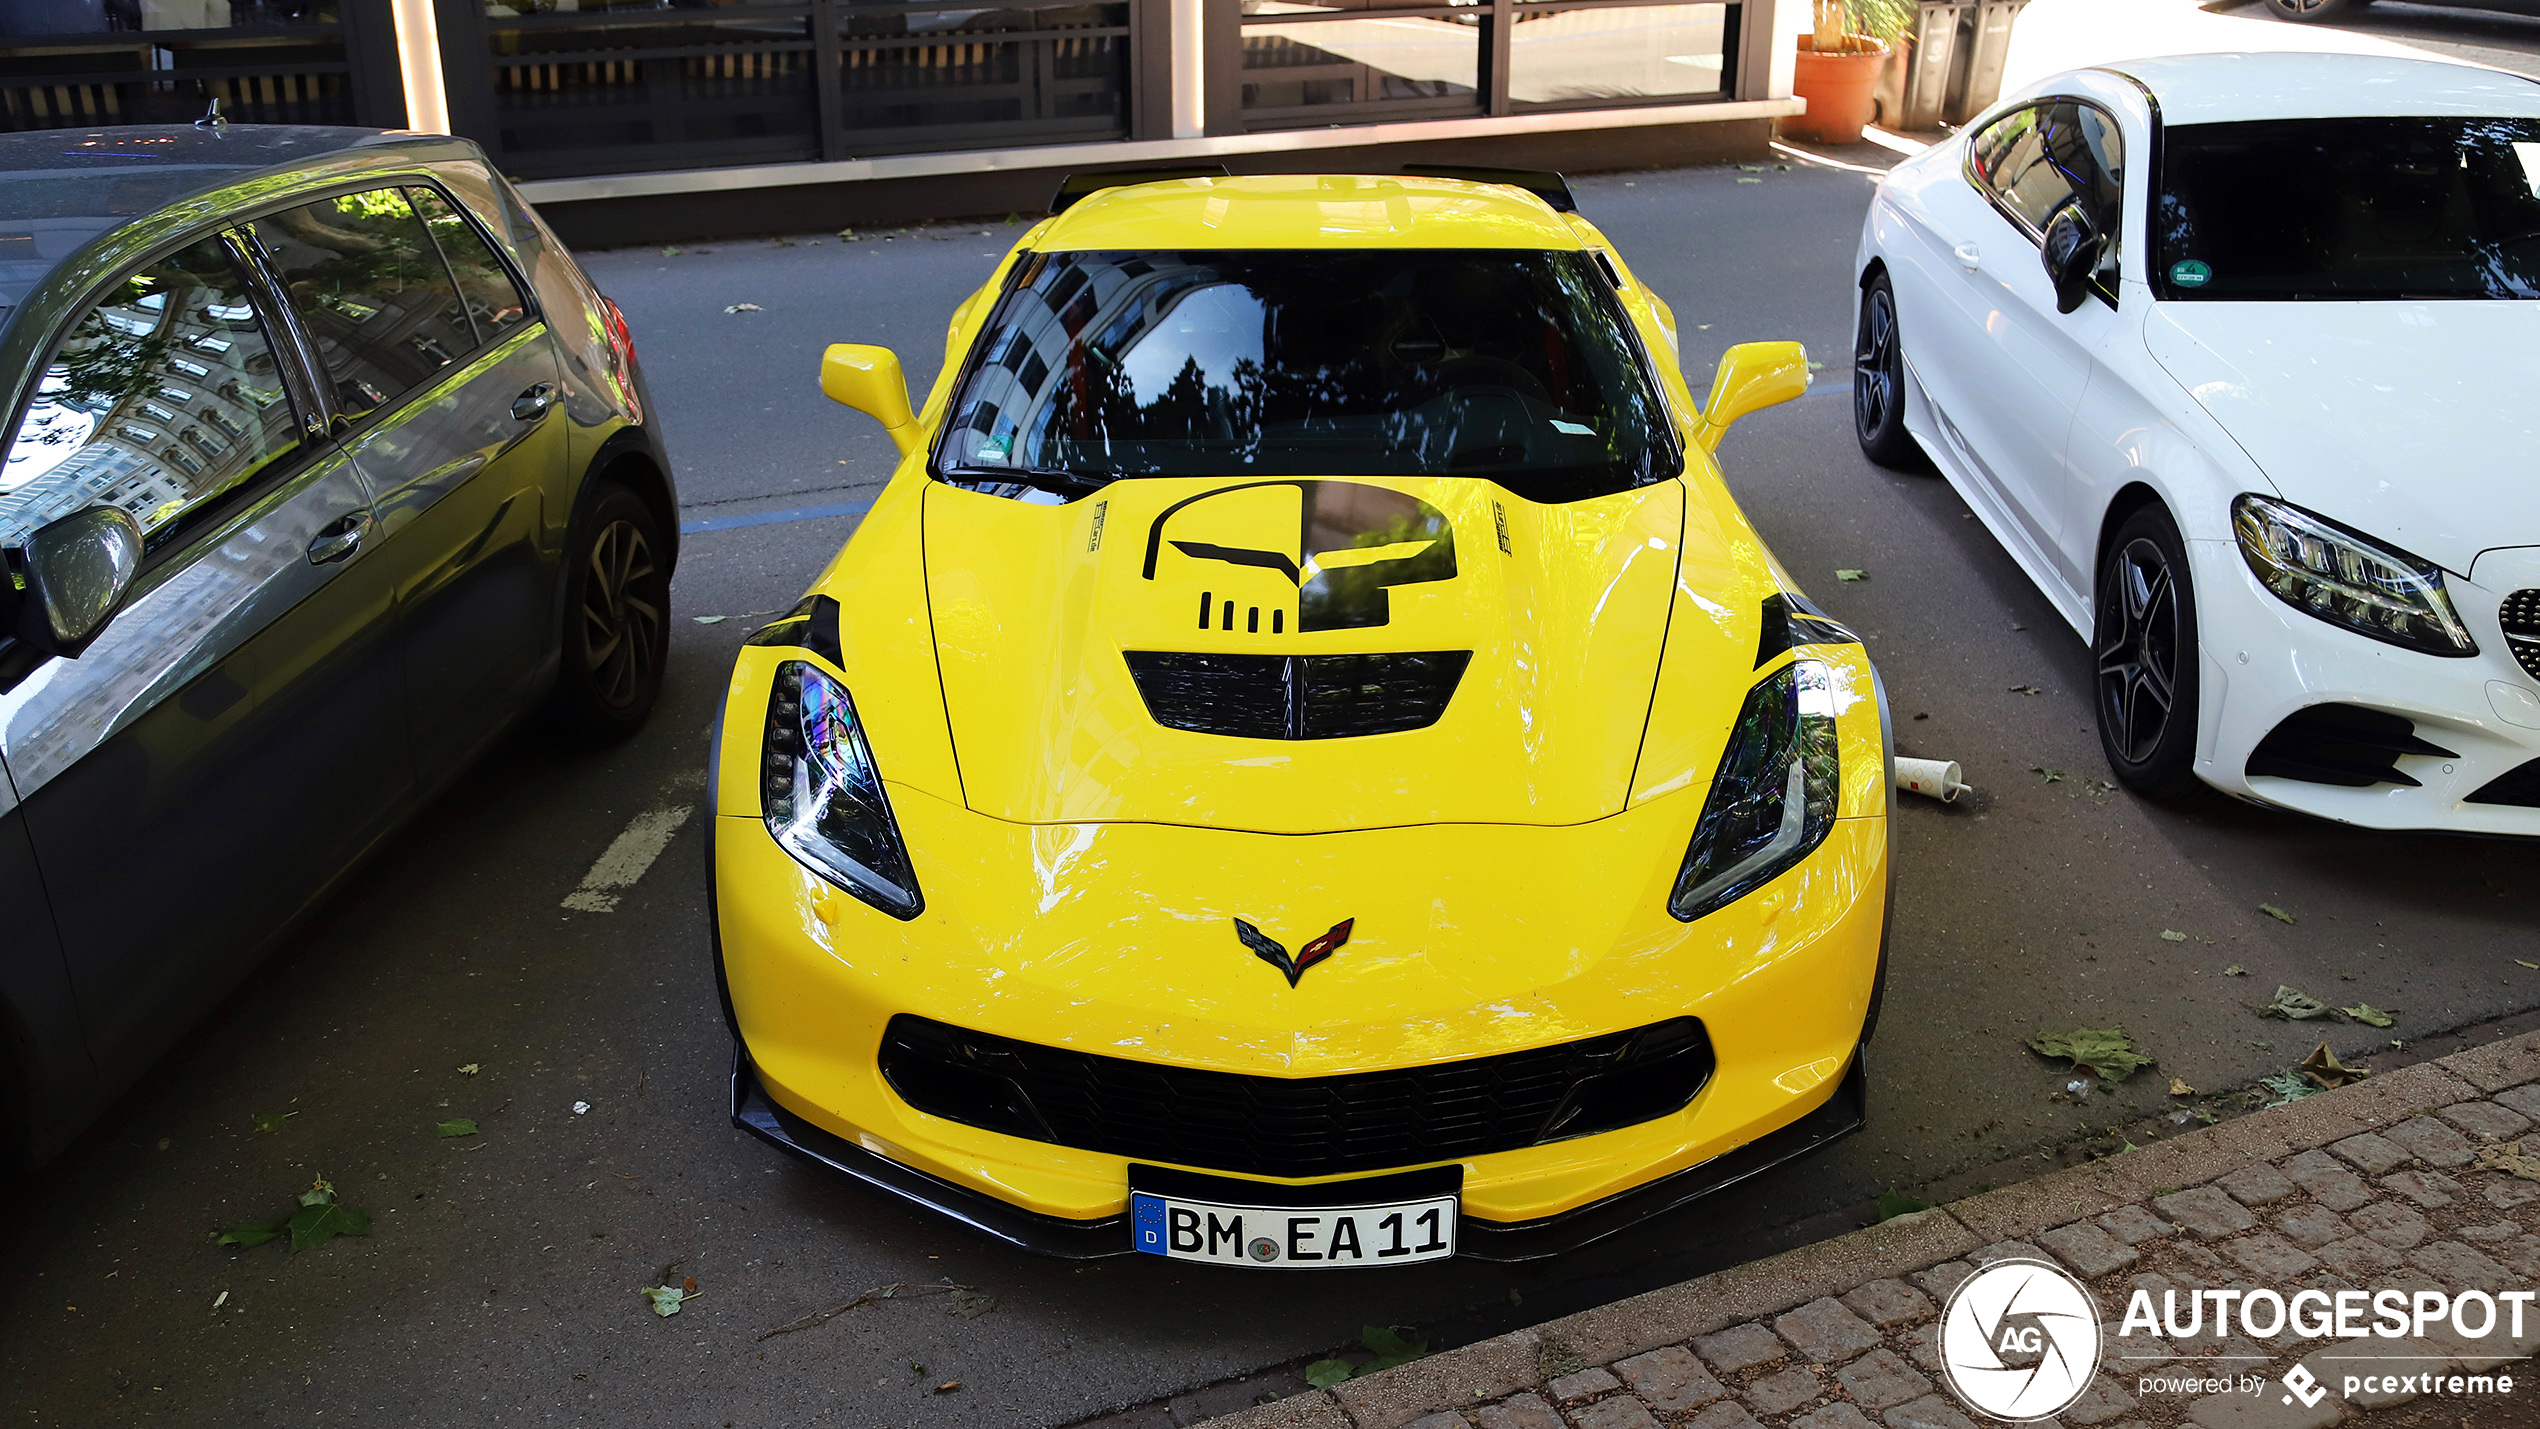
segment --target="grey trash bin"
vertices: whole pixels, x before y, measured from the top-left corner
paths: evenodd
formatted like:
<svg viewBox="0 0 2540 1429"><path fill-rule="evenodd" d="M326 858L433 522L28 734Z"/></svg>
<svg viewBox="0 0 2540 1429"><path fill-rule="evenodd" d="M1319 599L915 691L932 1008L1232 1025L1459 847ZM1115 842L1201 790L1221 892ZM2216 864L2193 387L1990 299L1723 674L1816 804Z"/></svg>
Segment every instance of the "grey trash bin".
<svg viewBox="0 0 2540 1429"><path fill-rule="evenodd" d="M1877 92L1878 122L1888 128L1909 132L1936 130L1944 124L1962 124L1998 98L2012 24L2028 0L1922 0L1897 58L1882 76Z"/></svg>

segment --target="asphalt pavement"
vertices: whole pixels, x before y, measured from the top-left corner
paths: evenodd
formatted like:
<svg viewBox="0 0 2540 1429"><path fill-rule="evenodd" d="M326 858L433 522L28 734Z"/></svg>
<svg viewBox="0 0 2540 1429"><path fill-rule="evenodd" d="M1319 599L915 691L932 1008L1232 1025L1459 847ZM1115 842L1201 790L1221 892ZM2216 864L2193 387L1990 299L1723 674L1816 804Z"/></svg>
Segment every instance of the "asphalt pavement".
<svg viewBox="0 0 2540 1429"><path fill-rule="evenodd" d="M1870 1128L1826 1154L1570 1258L1513 1268L1457 1262L1356 1276L1252 1275L1132 1258L1079 1267L1020 1256L784 1158L726 1123L728 1049L707 964L698 796L709 721L737 643L761 617L789 606L847 536L890 465L880 430L818 394L817 352L837 339L891 344L923 383L940 363L944 320L1014 234L1004 222L587 255L635 330L689 509L668 690L649 730L598 756L520 736L453 788L61 1160L0 1195L0 1413L18 1423L1057 1425L1331 1349L1382 1323L1458 1340L1675 1280L1856 1224L1883 1190L1946 1196L2165 1132L2301 1058L2321 1029L2256 1016L2277 985L2395 1010L2394 1029L2324 1028L2349 1060L2540 1009L2533 852L2519 843L2361 833L2203 797L2160 808L2110 789L2089 719L2086 652L1943 482L1868 466L1847 429L1852 253L1871 178L1793 156L1788 163L1582 178L1580 204L1676 309L1696 387L1732 341L1798 337L1826 365L1811 395L1739 424L1720 456L1747 514L1814 597L1866 635L1892 695L1901 752L1959 759L1979 792L1955 806L1902 802L1892 981L1871 1068ZM370 1234L304 1250L215 1248L214 1228L274 1212L321 1174L372 1217ZM2116 1091L2074 1099L2025 1034L2121 1023L2160 1064ZM609 913L560 906L630 827L669 839ZM994 1307L898 1293L795 1333L765 1332L873 1289L952 1281L993 1297ZM637 1289L694 1276L701 1294L673 1319L654 1316ZM435 1124L463 1116L479 1134L444 1139Z"/></svg>

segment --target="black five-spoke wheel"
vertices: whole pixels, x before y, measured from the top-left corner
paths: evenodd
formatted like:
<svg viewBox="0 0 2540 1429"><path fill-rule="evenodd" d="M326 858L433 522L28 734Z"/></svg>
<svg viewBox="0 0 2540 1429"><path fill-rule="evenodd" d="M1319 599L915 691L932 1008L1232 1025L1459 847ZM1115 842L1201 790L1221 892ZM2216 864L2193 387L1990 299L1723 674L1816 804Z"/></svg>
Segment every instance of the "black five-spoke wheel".
<svg viewBox="0 0 2540 1429"><path fill-rule="evenodd" d="M1884 272L1872 276L1862 288L1855 348L1853 389L1856 436L1865 455L1880 465L1901 469L1919 469L1924 465L1921 450L1903 424L1904 390L1903 355L1892 288Z"/></svg>
<svg viewBox="0 0 2540 1429"><path fill-rule="evenodd" d="M2110 540L2099 571L2095 622L2096 712L2104 751L2119 780L2140 792L2163 798L2183 793L2192 785L2197 716L2197 651L2192 583L2175 526L2163 508L2147 505L2126 518Z"/></svg>

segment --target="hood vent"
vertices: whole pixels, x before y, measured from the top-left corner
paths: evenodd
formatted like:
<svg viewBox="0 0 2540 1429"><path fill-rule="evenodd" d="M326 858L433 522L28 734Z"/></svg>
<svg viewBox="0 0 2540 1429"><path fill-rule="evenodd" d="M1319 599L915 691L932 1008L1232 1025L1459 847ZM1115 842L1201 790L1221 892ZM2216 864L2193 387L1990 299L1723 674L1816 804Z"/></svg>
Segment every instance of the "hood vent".
<svg viewBox="0 0 2540 1429"><path fill-rule="evenodd" d="M1434 724L1443 714L1471 657L1470 650L1290 656L1257 654L1126 651L1124 657L1151 718L1163 726L1200 733L1273 740L1325 739L1412 731Z"/></svg>

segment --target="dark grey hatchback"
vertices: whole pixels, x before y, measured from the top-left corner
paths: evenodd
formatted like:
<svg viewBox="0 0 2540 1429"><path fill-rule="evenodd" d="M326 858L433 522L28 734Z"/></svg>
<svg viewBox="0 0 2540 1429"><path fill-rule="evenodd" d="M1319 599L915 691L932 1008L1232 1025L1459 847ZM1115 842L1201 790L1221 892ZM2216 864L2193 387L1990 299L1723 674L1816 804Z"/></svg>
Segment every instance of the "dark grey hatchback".
<svg viewBox="0 0 2540 1429"><path fill-rule="evenodd" d="M645 719L660 685L678 520L674 488L624 319L471 143L343 128L206 124L0 135L0 386L14 433L0 477L0 913L0 1158L45 1158L65 1144L401 821L523 715L538 711L586 739L623 738Z"/></svg>

